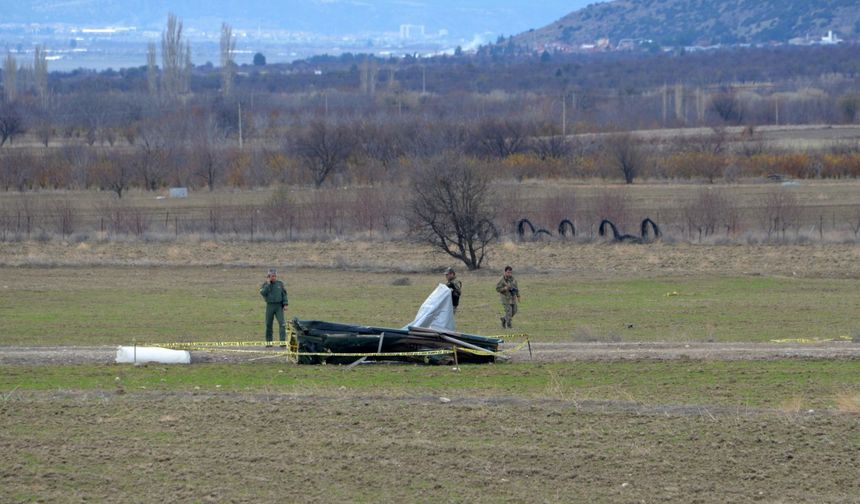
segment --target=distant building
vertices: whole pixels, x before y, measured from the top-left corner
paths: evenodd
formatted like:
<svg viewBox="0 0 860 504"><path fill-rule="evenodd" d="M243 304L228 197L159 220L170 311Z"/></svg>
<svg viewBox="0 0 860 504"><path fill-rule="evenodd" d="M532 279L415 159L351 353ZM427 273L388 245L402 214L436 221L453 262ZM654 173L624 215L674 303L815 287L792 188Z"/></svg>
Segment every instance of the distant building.
<svg viewBox="0 0 860 504"><path fill-rule="evenodd" d="M835 45L844 41L834 34L832 30L829 30L827 34L819 39L812 38L808 35L801 37L793 38L789 40L789 45L799 45L803 46L814 45Z"/></svg>
<svg viewBox="0 0 860 504"><path fill-rule="evenodd" d="M425 29L425 25L421 25L401 24L400 27L400 38L406 40L420 38L422 39L426 37Z"/></svg>

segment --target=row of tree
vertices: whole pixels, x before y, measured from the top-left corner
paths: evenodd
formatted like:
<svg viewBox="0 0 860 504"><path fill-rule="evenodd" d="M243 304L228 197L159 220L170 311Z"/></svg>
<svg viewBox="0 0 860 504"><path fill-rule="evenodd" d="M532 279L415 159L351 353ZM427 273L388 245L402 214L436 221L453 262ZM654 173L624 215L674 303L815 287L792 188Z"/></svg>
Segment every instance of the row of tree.
<svg viewBox="0 0 860 504"><path fill-rule="evenodd" d="M746 178L854 178L860 176L860 145L856 142L822 143L822 149L796 152L769 145L755 129L734 130L716 129L704 134L650 139L629 133L569 136L542 134L539 124L489 119L469 124L446 125L435 122L314 121L290 129L290 134L276 142L241 146L229 138L220 117L202 112L172 116L168 123L144 120L121 138L110 137L106 144L44 142L39 146L0 148L0 189L7 191L46 189L100 189L114 192L120 198L130 187L153 191L176 185L199 189L264 187L280 183L315 187L399 183L409 180L413 171L443 151L471 161L491 179L504 180L573 178L619 180L632 184L637 178L734 182Z"/></svg>

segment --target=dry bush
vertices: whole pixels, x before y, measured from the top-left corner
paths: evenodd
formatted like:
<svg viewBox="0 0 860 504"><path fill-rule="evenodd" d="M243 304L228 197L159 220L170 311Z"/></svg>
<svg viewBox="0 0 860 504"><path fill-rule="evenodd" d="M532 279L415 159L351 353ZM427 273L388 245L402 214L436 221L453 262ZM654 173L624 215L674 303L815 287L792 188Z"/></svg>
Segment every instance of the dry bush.
<svg viewBox="0 0 860 504"><path fill-rule="evenodd" d="M290 197L288 189L286 185L279 185L266 202L262 209L264 229L276 236L279 232L285 239L292 239L295 223L295 206Z"/></svg>
<svg viewBox="0 0 860 504"><path fill-rule="evenodd" d="M725 191L716 189L701 189L692 200L682 207L688 238L693 239L697 237L701 243L702 238L713 235L720 230L725 230L728 235L735 232L738 224L739 212L736 203Z"/></svg>
<svg viewBox="0 0 860 504"><path fill-rule="evenodd" d="M402 213L402 200L396 192L388 189L377 187L362 188L351 191L351 196L355 197L348 205L347 211L354 231L368 234L372 238L374 233L389 232L394 228L396 216Z"/></svg>
<svg viewBox="0 0 860 504"><path fill-rule="evenodd" d="M744 175L762 177L774 174L795 178L813 178L819 175L821 169L816 169L816 160L813 156L803 153L796 153L792 154L758 154L737 160L738 164L742 169Z"/></svg>
<svg viewBox="0 0 860 504"><path fill-rule="evenodd" d="M520 181L527 179L545 179L560 178L566 169L566 164L564 159L557 158L541 159L538 155L526 153L517 153L506 157L495 163L495 167L492 172L494 178L505 178L514 179Z"/></svg>
<svg viewBox="0 0 860 504"><path fill-rule="evenodd" d="M544 224L547 229L555 233L559 224L565 219L569 219L575 223L576 219L577 205L576 193L573 190L566 194L557 194L545 199L540 202L537 217L538 221Z"/></svg>
<svg viewBox="0 0 860 504"><path fill-rule="evenodd" d="M312 229L330 235L334 234L341 235L345 232L345 226L347 222L346 213L346 191L340 190L330 190L316 189L309 192L309 199L304 208L303 217L306 229Z"/></svg>
<svg viewBox="0 0 860 504"><path fill-rule="evenodd" d="M78 211L70 198L64 198L53 202L49 206L49 215L54 224L54 230L64 238L70 236L75 230L78 219Z"/></svg>
<svg viewBox="0 0 860 504"><path fill-rule="evenodd" d="M516 223L521 219L534 213L533 203L525 198L520 185L510 186L496 186L495 190L498 198L497 213L497 224L501 235L513 235L516 231Z"/></svg>
<svg viewBox="0 0 860 504"><path fill-rule="evenodd" d="M614 223L623 234L628 225L631 223L630 208L630 193L625 189L616 189L606 188L597 192L595 196L590 202L588 213L590 217L590 221L595 224L605 219Z"/></svg>
<svg viewBox="0 0 860 504"><path fill-rule="evenodd" d="M704 178L710 183L714 182L716 178L723 176L727 161L726 157L720 154L716 154L703 152L684 152L671 155L660 163L666 176L675 179L685 179Z"/></svg>
<svg viewBox="0 0 860 504"><path fill-rule="evenodd" d="M152 219L150 214L143 208L135 206L123 200L117 199L102 200L95 204L95 211L100 219L100 230L113 235L132 234L140 236L149 231Z"/></svg>
<svg viewBox="0 0 860 504"><path fill-rule="evenodd" d="M794 229L796 234L799 232L801 212L801 207L795 194L789 190L781 187L769 190L764 196L763 201L763 205L760 210L759 217L762 230L766 233L768 240L774 235L781 234L784 240L787 229Z"/></svg>
<svg viewBox="0 0 860 504"><path fill-rule="evenodd" d="M820 160L821 166L821 177L826 178L853 178L860 177L860 154L842 153L844 154L826 154L822 156Z"/></svg>

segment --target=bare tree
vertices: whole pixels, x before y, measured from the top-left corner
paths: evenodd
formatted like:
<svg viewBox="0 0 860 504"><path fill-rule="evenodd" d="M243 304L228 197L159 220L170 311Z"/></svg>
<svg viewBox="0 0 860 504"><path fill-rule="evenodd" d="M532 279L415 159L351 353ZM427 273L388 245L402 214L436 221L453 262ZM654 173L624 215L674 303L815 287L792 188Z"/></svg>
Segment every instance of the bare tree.
<svg viewBox="0 0 860 504"><path fill-rule="evenodd" d="M480 123L474 132L473 149L476 153L483 156L504 158L526 150L528 139L531 135L533 129L520 121L504 119L487 119Z"/></svg>
<svg viewBox="0 0 860 504"><path fill-rule="evenodd" d="M94 168L95 176L100 188L104 190L110 190L116 193L118 198L122 198L124 191L128 188L132 178L132 173L130 168L125 161L114 155L105 155L100 156Z"/></svg>
<svg viewBox="0 0 860 504"><path fill-rule="evenodd" d="M37 45L34 51L34 67L33 69L34 81L37 94L43 107L46 106L48 95L48 68L46 51L41 46Z"/></svg>
<svg viewBox="0 0 860 504"><path fill-rule="evenodd" d="M147 90L150 96L156 96L158 91L158 77L156 59L156 46L154 42L150 42L147 46L147 68L146 72Z"/></svg>
<svg viewBox="0 0 860 504"><path fill-rule="evenodd" d="M227 97L232 94L235 74L235 68L234 53L236 44L236 40L232 33L232 26L222 22L220 44L220 54L222 89L221 87L222 96Z"/></svg>
<svg viewBox="0 0 860 504"><path fill-rule="evenodd" d="M737 218L737 208L735 203L724 191L715 189L701 189L692 200L682 207L682 211L685 217L688 235L692 239L695 234L700 242L703 238L714 234L723 227L727 233L732 232L736 226Z"/></svg>
<svg viewBox="0 0 860 504"><path fill-rule="evenodd" d="M25 132L24 121L16 105L9 103L4 104L0 104L0 148L4 145L7 140L11 143L15 136Z"/></svg>
<svg viewBox="0 0 860 504"><path fill-rule="evenodd" d="M216 184L220 182L224 174L226 162L223 155L218 147L219 140L223 138L223 133L219 130L215 116L209 115L200 122L195 129L194 147L192 151L192 160L195 166L195 174L205 182L210 191L214 190Z"/></svg>
<svg viewBox="0 0 860 504"><path fill-rule="evenodd" d="M626 133L624 134L615 135L606 141L605 148L606 159L610 166L618 169L621 173L624 179L627 184L632 184L634 180L643 170L647 162L647 158L638 140L631 134Z"/></svg>
<svg viewBox="0 0 860 504"><path fill-rule="evenodd" d="M332 173L343 167L352 153L354 141L350 131L344 125L331 126L324 122L319 121L314 123L295 141L295 150L305 168L311 173L315 185L318 189Z"/></svg>
<svg viewBox="0 0 860 504"><path fill-rule="evenodd" d="M727 123L740 124L743 120L743 109L740 100L735 91L730 89L713 95L710 102L710 108L723 122Z"/></svg>
<svg viewBox="0 0 860 504"><path fill-rule="evenodd" d="M162 47L162 89L167 98L174 98L184 91L184 66L186 62L186 47L183 43L182 34L182 24L173 13L169 13L166 28L162 35L161 43Z"/></svg>
<svg viewBox="0 0 860 504"><path fill-rule="evenodd" d="M784 240L787 229L794 228L796 232L799 228L801 213L801 208L796 195L785 188L773 188L764 195L763 202L763 206L759 215L763 229L767 234L770 239L772 235L781 233Z"/></svg>
<svg viewBox="0 0 860 504"><path fill-rule="evenodd" d="M193 72L192 54L190 42L187 40L184 53L184 62L181 74L181 83L180 88L182 93L189 93L191 89L190 84L191 76Z"/></svg>
<svg viewBox="0 0 860 504"><path fill-rule="evenodd" d="M4 94L6 102L10 103L15 101L17 97L17 69L18 71L17 61L11 53L7 52L3 67L3 74Z"/></svg>
<svg viewBox="0 0 860 504"><path fill-rule="evenodd" d="M413 233L449 255L461 261L471 270L479 269L491 244L498 238L498 231L493 223L496 215L494 194L489 181L478 173L472 165L461 158L450 155L434 159L416 173L413 183L410 222Z"/></svg>

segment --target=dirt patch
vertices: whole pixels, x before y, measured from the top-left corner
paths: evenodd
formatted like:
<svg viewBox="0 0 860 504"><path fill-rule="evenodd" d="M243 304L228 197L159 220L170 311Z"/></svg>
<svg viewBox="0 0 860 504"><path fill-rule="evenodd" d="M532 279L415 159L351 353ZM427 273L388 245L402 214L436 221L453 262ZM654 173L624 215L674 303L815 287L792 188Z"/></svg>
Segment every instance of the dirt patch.
<svg viewBox="0 0 860 504"><path fill-rule="evenodd" d="M322 398L253 394L15 394L0 402L0 451L0 477L5 501L143 500L148 501L251 502L287 500L301 502L363 501L574 502L729 502L849 502L860 493L854 460L859 449L857 418L845 415L759 413L699 410L653 412L611 404L455 398L447 404L435 398Z"/></svg>

